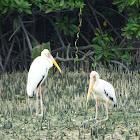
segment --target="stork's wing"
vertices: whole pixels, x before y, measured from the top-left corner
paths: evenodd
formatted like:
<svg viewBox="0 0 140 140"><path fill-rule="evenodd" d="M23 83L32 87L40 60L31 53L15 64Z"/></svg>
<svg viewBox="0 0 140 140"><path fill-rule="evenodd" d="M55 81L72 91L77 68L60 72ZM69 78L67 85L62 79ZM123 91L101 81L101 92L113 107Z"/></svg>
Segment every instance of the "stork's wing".
<svg viewBox="0 0 140 140"><path fill-rule="evenodd" d="M109 83L103 80L102 81L104 90L104 94L112 101L115 103L116 103L116 99L114 87Z"/></svg>
<svg viewBox="0 0 140 140"><path fill-rule="evenodd" d="M31 65L28 75L27 90L27 94L30 96L34 96L32 95L36 93L33 92L36 92L37 87L43 82L46 77L48 73L49 68L46 61L40 57L37 57L33 62Z"/></svg>

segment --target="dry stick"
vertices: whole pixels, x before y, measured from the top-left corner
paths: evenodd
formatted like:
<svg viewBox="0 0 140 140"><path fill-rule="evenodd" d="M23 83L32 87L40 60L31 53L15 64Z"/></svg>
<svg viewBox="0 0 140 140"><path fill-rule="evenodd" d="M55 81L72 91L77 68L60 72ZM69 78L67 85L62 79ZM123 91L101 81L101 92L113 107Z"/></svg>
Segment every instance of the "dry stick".
<svg viewBox="0 0 140 140"><path fill-rule="evenodd" d="M6 54L4 44L3 36L2 36L1 23L0 26L0 33L2 45L1 44L2 48L3 54L6 59Z"/></svg>
<svg viewBox="0 0 140 140"><path fill-rule="evenodd" d="M84 125L91 121L96 120L95 118L89 118L89 119L84 121L79 127L80 128Z"/></svg>
<svg viewBox="0 0 140 140"><path fill-rule="evenodd" d="M13 48L15 41L15 36L12 41L10 49L7 56L5 61L4 64L4 70L3 68L4 72L6 68L8 62Z"/></svg>
<svg viewBox="0 0 140 140"><path fill-rule="evenodd" d="M40 45L40 44L36 38L30 33L26 30L26 31L31 38L36 42L37 42L38 45Z"/></svg>
<svg viewBox="0 0 140 140"><path fill-rule="evenodd" d="M95 62L95 59L91 56L88 57L93 61L91 62ZM85 55L85 53L81 51L78 52L81 53L83 55ZM97 66L100 67L100 66L97 62Z"/></svg>
<svg viewBox="0 0 140 140"><path fill-rule="evenodd" d="M87 17L86 19L89 25L95 34L97 32L95 28L91 22Z"/></svg>
<svg viewBox="0 0 140 140"><path fill-rule="evenodd" d="M48 18L54 27L54 29L55 29L57 34L63 48L64 47L65 49L65 45L63 40L62 39L58 29L54 23L50 18Z"/></svg>
<svg viewBox="0 0 140 140"><path fill-rule="evenodd" d="M61 37L60 33L58 29L54 23L50 18L48 18L54 27L55 30L61 43L62 47L62 48L66 48L64 42ZM62 57L64 57L64 53L62 53ZM62 68L64 64L62 62Z"/></svg>
<svg viewBox="0 0 140 140"><path fill-rule="evenodd" d="M25 35L28 45L30 52L31 54L32 52L32 46L28 35L25 28L23 23L19 15L18 18L20 22Z"/></svg>
<svg viewBox="0 0 140 140"><path fill-rule="evenodd" d="M87 44L90 45L90 43L85 36L81 33L80 34L80 35Z"/></svg>
<svg viewBox="0 0 140 140"><path fill-rule="evenodd" d="M23 35L23 40L24 52L24 56L25 68L27 68L27 64L26 51L26 44L24 34Z"/></svg>
<svg viewBox="0 0 140 140"><path fill-rule="evenodd" d="M22 49L20 48L22 48L20 44L20 40L19 42L18 36L16 36L17 43L18 43L19 50L21 53ZM23 58L23 55L20 55L21 59L21 64L22 62L21 67L24 61Z"/></svg>
<svg viewBox="0 0 140 140"><path fill-rule="evenodd" d="M95 17L95 19L99 28L101 32L101 36L103 34L102 29L100 25L99 21L95 12L95 10L88 1L89 0L86 0L89 6L93 13Z"/></svg>
<svg viewBox="0 0 140 140"><path fill-rule="evenodd" d="M58 55L54 58L56 59L63 62L74 61L75 61L75 58L69 58L67 59L58 57ZM85 58L94 54L94 52L89 52L91 53L87 53L81 58L77 60L79 61L83 61Z"/></svg>
<svg viewBox="0 0 140 140"><path fill-rule="evenodd" d="M102 8L109 9L115 12L123 17L127 20L128 20L128 18L117 11L111 8L105 6L103 6L99 8Z"/></svg>
<svg viewBox="0 0 140 140"><path fill-rule="evenodd" d="M3 72L4 68L2 63L2 59L0 55L0 66Z"/></svg>
<svg viewBox="0 0 140 140"><path fill-rule="evenodd" d="M93 48L93 44L89 45L80 47L78 47L78 50L83 50L92 49ZM66 47L64 48L62 47L51 51L51 53L56 53L60 51L63 52L61 51L66 51L67 48ZM69 50L71 51L75 51L76 50L75 47L70 47Z"/></svg>
<svg viewBox="0 0 140 140"><path fill-rule="evenodd" d="M121 40L122 38L112 25L107 19L108 18L106 18L100 13L94 9L96 13L106 20L107 22L110 26L111 28L112 26L112 28L117 35L118 35Z"/></svg>
<svg viewBox="0 0 140 140"><path fill-rule="evenodd" d="M127 70L125 71L129 71L129 70L124 64L114 60L110 60L110 62L115 63L120 65L125 69Z"/></svg>
<svg viewBox="0 0 140 140"><path fill-rule="evenodd" d="M105 119L99 121L94 118L90 118L90 119L84 121L79 127L80 128L84 125L91 121L96 120L96 121L93 126L94 127L95 127L102 122L109 120L105 118Z"/></svg>
<svg viewBox="0 0 140 140"><path fill-rule="evenodd" d="M20 28L22 26L20 25L14 32L10 37L9 40L10 42L11 39Z"/></svg>

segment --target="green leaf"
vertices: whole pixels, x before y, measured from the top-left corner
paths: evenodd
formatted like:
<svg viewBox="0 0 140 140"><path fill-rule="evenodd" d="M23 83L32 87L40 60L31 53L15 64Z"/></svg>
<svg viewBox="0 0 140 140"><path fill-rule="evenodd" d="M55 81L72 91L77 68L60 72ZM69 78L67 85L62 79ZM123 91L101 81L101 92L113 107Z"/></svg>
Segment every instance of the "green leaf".
<svg viewBox="0 0 140 140"><path fill-rule="evenodd" d="M129 18L128 21L130 23L135 23L135 21L131 18Z"/></svg>
<svg viewBox="0 0 140 140"><path fill-rule="evenodd" d="M135 0L131 0L130 5L133 5L136 1Z"/></svg>
<svg viewBox="0 0 140 140"><path fill-rule="evenodd" d="M110 42L110 41L109 37L104 37L104 40L108 42Z"/></svg>
<svg viewBox="0 0 140 140"><path fill-rule="evenodd" d="M96 50L103 50L102 47L101 47L98 45L93 45L93 48Z"/></svg>
<svg viewBox="0 0 140 140"><path fill-rule="evenodd" d="M102 59L101 58L103 54L101 53L96 56L96 60Z"/></svg>
<svg viewBox="0 0 140 140"><path fill-rule="evenodd" d="M21 8L16 9L20 12L18 13L20 13L24 10Z"/></svg>
<svg viewBox="0 0 140 140"><path fill-rule="evenodd" d="M125 36L126 36L126 32L124 32L120 35Z"/></svg>
<svg viewBox="0 0 140 140"><path fill-rule="evenodd" d="M130 55L128 54L124 54L126 55L122 55L121 58L124 60L129 60L130 59Z"/></svg>
<svg viewBox="0 0 140 140"><path fill-rule="evenodd" d="M104 52L104 56L106 57L111 56L115 57L116 56L112 53L108 52Z"/></svg>
<svg viewBox="0 0 140 140"><path fill-rule="evenodd" d="M61 0L60 2L60 6L63 6L64 4L64 0Z"/></svg>
<svg viewBox="0 0 140 140"><path fill-rule="evenodd" d="M100 34L100 31L97 27L96 29L99 34Z"/></svg>
<svg viewBox="0 0 140 140"><path fill-rule="evenodd" d="M2 10L2 14L4 14L8 11L8 7L7 7Z"/></svg>
<svg viewBox="0 0 140 140"><path fill-rule="evenodd" d="M105 44L104 41L100 40L99 43L103 48L105 48Z"/></svg>
<svg viewBox="0 0 140 140"><path fill-rule="evenodd" d="M130 29L133 30L134 30L134 31L138 29L139 28L134 27Z"/></svg>
<svg viewBox="0 0 140 140"><path fill-rule="evenodd" d="M103 52L102 50L94 50L95 55L96 54L99 54Z"/></svg>
<svg viewBox="0 0 140 140"><path fill-rule="evenodd" d="M18 0L14 0L19 7L20 5L20 1Z"/></svg>
<svg viewBox="0 0 140 140"><path fill-rule="evenodd" d="M111 37L108 38L113 42L114 42L114 39Z"/></svg>
<svg viewBox="0 0 140 140"><path fill-rule="evenodd" d="M23 10L28 14L32 14L32 12L28 9Z"/></svg>
<svg viewBox="0 0 140 140"><path fill-rule="evenodd" d="M99 36L99 34L97 33L94 34L97 36Z"/></svg>
<svg viewBox="0 0 140 140"><path fill-rule="evenodd" d="M140 35L140 30L138 33L139 37Z"/></svg>
<svg viewBox="0 0 140 140"><path fill-rule="evenodd" d="M110 60L110 57L106 57L106 60L109 64Z"/></svg>
<svg viewBox="0 0 140 140"><path fill-rule="evenodd" d="M98 37L94 37L92 40L93 43L97 43L98 39Z"/></svg>
<svg viewBox="0 0 140 140"><path fill-rule="evenodd" d="M94 62L93 64L92 62L92 67L95 68L96 66L96 62Z"/></svg>
<svg viewBox="0 0 140 140"><path fill-rule="evenodd" d="M51 12L52 10L52 8L50 8L46 10L45 13L47 14Z"/></svg>

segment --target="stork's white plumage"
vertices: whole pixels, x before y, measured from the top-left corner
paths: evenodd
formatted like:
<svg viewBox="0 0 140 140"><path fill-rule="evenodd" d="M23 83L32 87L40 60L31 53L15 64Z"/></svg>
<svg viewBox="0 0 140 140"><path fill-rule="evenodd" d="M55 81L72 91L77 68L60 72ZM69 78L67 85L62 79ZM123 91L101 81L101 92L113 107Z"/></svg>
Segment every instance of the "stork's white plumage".
<svg viewBox="0 0 140 140"><path fill-rule="evenodd" d="M38 113L38 95L39 97L38 93L40 94L41 108L41 112L40 116L43 116L43 106L41 90L41 85L47 76L49 70L53 65L53 64L57 67L61 74L61 70L60 68L50 53L49 50L45 49L41 52L41 56L38 56L32 63L30 67L28 75L27 88L27 93L29 97L34 97L32 96L36 94L36 115L40 115Z"/></svg>
<svg viewBox="0 0 140 140"><path fill-rule="evenodd" d="M100 101L104 103L106 103L106 110L107 116L105 120L109 119L108 118L108 104L109 106L112 105L115 107L117 106L116 104L116 100L115 91L112 85L106 81L99 78L99 74L95 71L92 71L90 74L90 80L88 94L87 99L87 103L88 101L90 96L91 90L96 101L96 115L95 119L97 120L98 114L98 101Z"/></svg>

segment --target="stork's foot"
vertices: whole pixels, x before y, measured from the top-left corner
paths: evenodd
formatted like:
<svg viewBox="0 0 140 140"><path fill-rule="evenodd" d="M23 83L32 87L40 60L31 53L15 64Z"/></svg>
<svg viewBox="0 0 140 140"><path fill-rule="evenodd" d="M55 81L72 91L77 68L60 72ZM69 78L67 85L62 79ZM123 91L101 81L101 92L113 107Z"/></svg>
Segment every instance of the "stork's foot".
<svg viewBox="0 0 140 140"><path fill-rule="evenodd" d="M94 127L95 127L100 123L108 120L108 118L106 118L102 120L98 121L97 119L96 122L93 126Z"/></svg>
<svg viewBox="0 0 140 140"><path fill-rule="evenodd" d="M43 113L39 114L37 113L34 115L42 117L43 115Z"/></svg>
<svg viewBox="0 0 140 140"><path fill-rule="evenodd" d="M39 114L38 115L38 116L43 117L43 113Z"/></svg>
<svg viewBox="0 0 140 140"><path fill-rule="evenodd" d="M91 121L96 120L98 119L96 118L91 118L89 119L84 121L79 127L79 128Z"/></svg>

